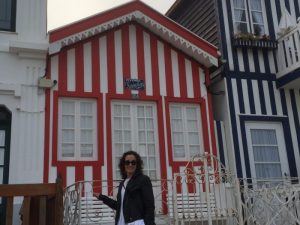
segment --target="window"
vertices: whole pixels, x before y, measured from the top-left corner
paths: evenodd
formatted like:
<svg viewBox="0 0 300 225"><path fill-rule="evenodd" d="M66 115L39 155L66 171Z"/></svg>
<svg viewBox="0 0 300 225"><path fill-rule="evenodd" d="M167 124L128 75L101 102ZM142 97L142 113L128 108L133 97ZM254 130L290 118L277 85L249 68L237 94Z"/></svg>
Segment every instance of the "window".
<svg viewBox="0 0 300 225"><path fill-rule="evenodd" d="M264 15L262 5L262 1L264 0L232 0L233 4L233 9L234 27L235 33L252 33L256 35L261 36L265 34L264 17Z"/></svg>
<svg viewBox="0 0 300 225"><path fill-rule="evenodd" d="M175 104L170 104L171 131L172 142L173 154L174 159L181 160L190 160L194 155L199 154L203 152L201 135L200 134L201 127L200 116L200 109L198 105L181 104L177 104L173 103Z"/></svg>
<svg viewBox="0 0 300 225"><path fill-rule="evenodd" d="M285 147L284 142L283 133L281 125L276 123L263 123L259 124L251 123L246 123L247 140L248 144L250 161L252 176L260 180L267 178L281 178L285 175L288 175L288 167Z"/></svg>
<svg viewBox="0 0 300 225"><path fill-rule="evenodd" d="M157 162L159 162L157 155L158 144L157 129L156 108L154 103L124 101L112 102L112 131L114 160L115 176L118 180L120 177L120 172L118 168L119 159L120 159L124 152L131 150L138 152L141 156L144 163L144 173L152 179L157 179L159 169L157 167Z"/></svg>
<svg viewBox="0 0 300 225"><path fill-rule="evenodd" d="M96 160L97 158L97 104L96 100L82 99L61 98L59 101L59 130L58 134L59 144L59 160Z"/></svg>
<svg viewBox="0 0 300 225"><path fill-rule="evenodd" d="M0 30L11 31L15 31L15 23L16 5L16 0L0 0Z"/></svg>

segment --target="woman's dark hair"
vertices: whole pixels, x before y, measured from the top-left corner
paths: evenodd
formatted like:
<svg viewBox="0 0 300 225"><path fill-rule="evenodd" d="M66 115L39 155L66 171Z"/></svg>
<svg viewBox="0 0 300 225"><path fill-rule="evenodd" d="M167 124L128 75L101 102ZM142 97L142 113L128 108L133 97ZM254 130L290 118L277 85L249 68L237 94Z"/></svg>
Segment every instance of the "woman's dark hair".
<svg viewBox="0 0 300 225"><path fill-rule="evenodd" d="M143 162L140 156L137 152L133 151L128 151L124 153L119 162L119 167L122 179L125 179L127 176L125 169L125 160L126 156L130 155L134 155L136 159L136 169L135 173L143 173Z"/></svg>

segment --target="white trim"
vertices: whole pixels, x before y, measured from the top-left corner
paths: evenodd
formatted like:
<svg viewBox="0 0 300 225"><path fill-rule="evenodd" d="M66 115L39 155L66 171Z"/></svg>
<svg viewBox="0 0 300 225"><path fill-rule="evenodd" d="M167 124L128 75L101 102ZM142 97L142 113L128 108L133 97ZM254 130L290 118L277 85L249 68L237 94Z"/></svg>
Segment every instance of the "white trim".
<svg viewBox="0 0 300 225"><path fill-rule="evenodd" d="M51 79L53 80L57 80L59 83L58 76L58 55L54 55L56 56L52 56L51 59ZM57 91L58 89L58 85L56 85L51 89Z"/></svg>
<svg viewBox="0 0 300 225"><path fill-rule="evenodd" d="M272 83L274 94L275 101L276 105L277 115L281 116L282 115L283 115L282 105L281 101L280 90L276 88L276 83L274 80Z"/></svg>
<svg viewBox="0 0 300 225"><path fill-rule="evenodd" d="M83 44L84 58L84 91L87 92L92 92L92 53L91 42L90 42Z"/></svg>
<svg viewBox="0 0 300 225"><path fill-rule="evenodd" d="M178 56L177 52L175 52L172 48L171 50L171 61L172 67L173 83L173 87L174 97L180 97L180 90L179 73L178 60Z"/></svg>
<svg viewBox="0 0 300 225"><path fill-rule="evenodd" d="M138 69L137 60L137 48L136 31L136 26L132 25L129 25L129 40L130 60L130 70L131 74L130 74L132 79L136 79L138 78L138 74L137 67Z"/></svg>
<svg viewBox="0 0 300 225"><path fill-rule="evenodd" d="M241 48L238 48L237 51L237 58L236 58L238 62L239 67L239 71L240 71L244 72L245 70L244 64L243 53Z"/></svg>
<svg viewBox="0 0 300 225"><path fill-rule="evenodd" d="M100 91L103 93L107 93L108 91L108 76L107 59L107 40L106 36L104 36L99 39L99 43L100 61Z"/></svg>
<svg viewBox="0 0 300 225"><path fill-rule="evenodd" d="M162 96L166 96L166 83L165 66L164 48L164 44L162 42L158 41L157 42L158 59L159 75L160 91L160 95Z"/></svg>
<svg viewBox="0 0 300 225"><path fill-rule="evenodd" d="M261 49L258 49L257 53L258 51L258 59L259 63L260 73L265 73L265 66L264 62L265 63L262 51Z"/></svg>
<svg viewBox="0 0 300 225"><path fill-rule="evenodd" d="M220 1L222 2L223 16L224 20L224 24L226 36L226 44L228 51L227 50L228 57L228 61L229 69L230 71L234 70L234 66L233 57L231 49L232 49L231 42L231 38L229 26L228 16L227 5L226 1ZM233 5L232 3L231 5Z"/></svg>
<svg viewBox="0 0 300 225"><path fill-rule="evenodd" d="M267 115L271 115L272 113L270 98L270 94L268 93L270 93L268 83L268 81L262 81L263 87L264 99L265 97L265 103Z"/></svg>
<svg viewBox="0 0 300 225"><path fill-rule="evenodd" d="M243 97L245 108L245 114L250 114L250 103L248 90L248 86L247 81L246 79L242 79L241 81L242 83Z"/></svg>
<svg viewBox="0 0 300 225"><path fill-rule="evenodd" d="M262 114L261 109L260 101L259 92L258 84L257 80L252 80L253 94L255 106L256 113L257 115L261 115Z"/></svg>
<svg viewBox="0 0 300 225"><path fill-rule="evenodd" d="M249 71L251 72L255 72L255 67L254 63L253 50L248 48L247 50L249 62Z"/></svg>
<svg viewBox="0 0 300 225"><path fill-rule="evenodd" d="M122 37L121 30L118 30L114 32L114 37L115 37L114 41L115 47L115 68L116 92L118 94L123 94L124 90L123 89L124 84L123 77L123 68L122 53L123 49L122 48Z"/></svg>
<svg viewBox="0 0 300 225"><path fill-rule="evenodd" d="M152 77L152 69L151 52L150 39L150 35L148 34L149 33L143 32L144 50L145 68L146 92L147 97L148 96L152 96L153 94Z"/></svg>
<svg viewBox="0 0 300 225"><path fill-rule="evenodd" d="M194 96L194 88L193 84L192 69L192 65L190 60L186 59L185 58L185 63L186 83L187 97L189 98L193 98Z"/></svg>
<svg viewBox="0 0 300 225"><path fill-rule="evenodd" d="M66 182L66 186L69 186L75 183L75 172L76 170L74 166L68 166L66 169L66 175L67 173Z"/></svg>

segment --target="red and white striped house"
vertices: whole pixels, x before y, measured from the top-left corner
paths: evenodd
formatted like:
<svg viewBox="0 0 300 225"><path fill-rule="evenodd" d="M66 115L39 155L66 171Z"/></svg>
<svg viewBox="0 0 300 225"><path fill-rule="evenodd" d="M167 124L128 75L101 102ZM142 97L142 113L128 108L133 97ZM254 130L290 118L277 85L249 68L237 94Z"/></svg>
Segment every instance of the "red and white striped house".
<svg viewBox="0 0 300 225"><path fill-rule="evenodd" d="M128 3L50 32L50 42L47 78L57 82L56 86L46 92L46 108L44 174L44 182L53 182L59 172L62 176L65 187L81 180L113 180L119 178L117 162L124 151L134 150L140 153L144 161L144 171L153 179L164 179L171 178L173 174L182 170L193 155L204 151L216 155L217 151L212 110L211 96L206 87L209 81L209 68L218 66L219 54L215 47L159 13L140 1L133 1Z"/></svg>

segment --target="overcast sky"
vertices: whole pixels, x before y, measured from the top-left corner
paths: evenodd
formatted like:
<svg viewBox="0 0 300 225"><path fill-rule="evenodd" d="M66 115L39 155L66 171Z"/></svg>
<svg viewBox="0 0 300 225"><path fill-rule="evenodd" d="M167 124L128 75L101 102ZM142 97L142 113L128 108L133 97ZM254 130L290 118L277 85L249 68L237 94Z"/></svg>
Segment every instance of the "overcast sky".
<svg viewBox="0 0 300 225"><path fill-rule="evenodd" d="M131 1L132 0L48 0L48 31L73 22L89 16L95 14L96 14L101 12ZM176 0L141 0L150 6L163 14L166 12L175 1Z"/></svg>

